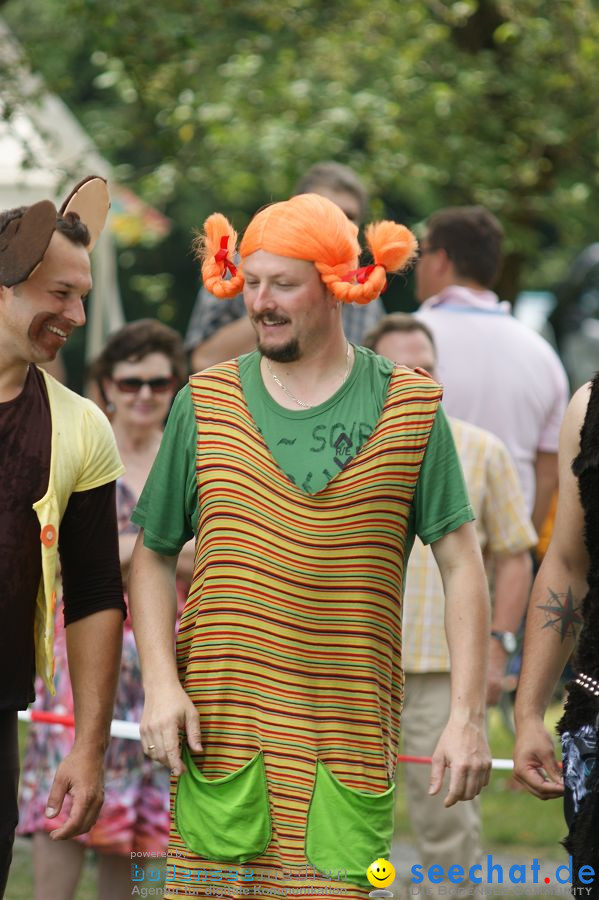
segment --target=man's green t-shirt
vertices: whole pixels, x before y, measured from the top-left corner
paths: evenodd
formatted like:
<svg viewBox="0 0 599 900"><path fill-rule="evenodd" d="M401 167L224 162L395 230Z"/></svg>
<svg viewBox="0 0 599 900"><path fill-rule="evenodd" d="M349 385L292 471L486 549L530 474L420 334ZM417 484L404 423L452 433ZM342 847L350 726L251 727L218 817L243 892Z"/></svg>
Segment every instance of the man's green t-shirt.
<svg viewBox="0 0 599 900"><path fill-rule="evenodd" d="M318 492L355 456L375 428L383 408L393 366L390 361L356 345L354 366L347 380L325 403L308 409L289 410L276 403L265 388L260 371L260 354L256 350L239 358L240 379L248 408L276 463L292 482L308 493ZM199 514L196 475L196 424L190 389L188 384L177 395L170 414L158 454L132 518L144 531L144 544L159 554L174 555L196 534ZM443 409L438 407L416 486L406 541L406 558L416 533L424 543L431 543L474 518L449 425Z"/></svg>

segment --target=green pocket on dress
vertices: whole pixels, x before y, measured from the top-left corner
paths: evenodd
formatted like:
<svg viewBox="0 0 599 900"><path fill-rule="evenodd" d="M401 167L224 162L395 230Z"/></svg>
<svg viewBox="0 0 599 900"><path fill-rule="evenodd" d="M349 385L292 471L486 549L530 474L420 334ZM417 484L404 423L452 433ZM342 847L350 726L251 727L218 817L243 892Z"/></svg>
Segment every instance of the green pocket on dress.
<svg viewBox="0 0 599 900"><path fill-rule="evenodd" d="M331 877L336 878L339 871L344 872L348 882L368 886L366 872L371 863L379 857L389 859L393 834L394 800L395 786L393 782L383 794L369 793L351 788L341 783L324 764L318 760L314 787L308 815L306 841L306 858L320 873L331 872Z"/></svg>
<svg viewBox="0 0 599 900"><path fill-rule="evenodd" d="M187 847L202 858L222 862L244 862L260 856L269 845L272 832L266 776L263 755L261 751L237 771L221 778L209 780L199 770L193 761L188 748L183 747L183 757L187 770L179 778L175 803L175 821L177 829Z"/></svg>

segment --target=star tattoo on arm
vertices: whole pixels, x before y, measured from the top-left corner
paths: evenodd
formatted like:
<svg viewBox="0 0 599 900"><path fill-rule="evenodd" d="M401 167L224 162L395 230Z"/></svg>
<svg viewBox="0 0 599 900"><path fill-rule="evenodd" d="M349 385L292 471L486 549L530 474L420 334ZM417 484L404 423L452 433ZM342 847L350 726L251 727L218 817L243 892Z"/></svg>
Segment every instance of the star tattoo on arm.
<svg viewBox="0 0 599 900"><path fill-rule="evenodd" d="M556 592L549 588L549 601L545 604L537 607L545 612L546 621L542 628L552 628L560 633L561 640L564 641L568 638L576 638L577 626L582 625L582 618L579 613L580 605L577 603L569 586L567 592L561 593Z"/></svg>

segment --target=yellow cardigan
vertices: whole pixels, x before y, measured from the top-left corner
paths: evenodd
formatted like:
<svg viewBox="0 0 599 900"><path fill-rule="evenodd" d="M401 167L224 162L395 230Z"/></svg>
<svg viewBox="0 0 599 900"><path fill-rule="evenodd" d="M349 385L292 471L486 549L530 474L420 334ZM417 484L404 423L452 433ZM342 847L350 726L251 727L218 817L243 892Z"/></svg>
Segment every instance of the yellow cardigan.
<svg viewBox="0 0 599 900"><path fill-rule="evenodd" d="M110 424L102 412L93 402L74 393L42 370L48 394L52 427L50 468L47 492L32 505L40 524L40 538L42 565L42 574L37 596L34 629L36 668L50 692L55 693L53 685L54 665L54 622L58 561L58 540L59 526L72 493L93 489L116 479L124 470L118 454L114 437Z"/></svg>

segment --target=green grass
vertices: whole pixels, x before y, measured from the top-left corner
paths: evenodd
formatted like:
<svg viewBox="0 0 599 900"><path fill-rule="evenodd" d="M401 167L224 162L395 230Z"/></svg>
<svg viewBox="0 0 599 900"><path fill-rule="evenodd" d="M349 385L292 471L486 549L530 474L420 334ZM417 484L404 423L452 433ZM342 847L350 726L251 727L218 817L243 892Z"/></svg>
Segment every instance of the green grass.
<svg viewBox="0 0 599 900"><path fill-rule="evenodd" d="M543 802L513 785L511 771L494 770L490 782L481 795L483 851L491 854L496 858L512 858L514 862L523 863L534 858L544 861L566 862L566 855L559 843L566 832L563 815L563 805L561 800ZM488 724L490 745L493 758L512 758L514 738L506 726L498 710L494 709L490 712ZM399 765L396 816L396 836L409 842L413 838L406 807L405 792L402 788L404 767ZM550 709L546 721L550 731L561 716L561 707L557 705ZM528 896L509 892L509 900L529 900Z"/></svg>
<svg viewBox="0 0 599 900"><path fill-rule="evenodd" d="M10 874L5 894L5 900L32 900L34 894L32 860L32 841L27 839L17 839L14 849ZM89 851L74 900L96 900L97 894L95 857ZM28 728L28 723L19 722L19 744L21 763L22 764Z"/></svg>
<svg viewBox="0 0 599 900"><path fill-rule="evenodd" d="M512 854L519 859L536 856L540 859L563 859L564 852L559 844L565 833L561 801L541 802L527 792L513 789L510 771L493 772L489 785L482 794L483 838L485 851L508 855ZM20 840L16 846L5 900L30 900L33 896L33 881L31 847L30 842ZM492 710L489 719L489 737L493 757L512 758L513 738L497 710ZM396 836L409 840L412 834L405 804L405 793L402 789L402 766L399 766L396 824ZM96 877L94 857L90 852L76 896L76 900L93 900L96 896ZM560 707L554 706L547 719L550 728L560 716ZM20 724L21 745L25 740L27 725ZM512 894L510 900L518 900Z"/></svg>
<svg viewBox="0 0 599 900"><path fill-rule="evenodd" d="M513 783L511 772L498 770L492 773L490 782L481 795L481 805L483 824L483 839L485 848L508 853L512 850L521 852L525 847L532 855L562 857L563 851L559 844L565 833L562 800L541 802L526 791L518 789ZM512 758L514 740L497 709L492 709L489 716L489 740L493 758ZM399 767L396 815L396 834L407 839L412 835L405 799L405 792L402 788L403 778L403 766ZM549 711L546 721L550 729L561 716L560 706L555 706Z"/></svg>
<svg viewBox="0 0 599 900"><path fill-rule="evenodd" d="M23 839L17 841L13 854L13 860L4 900L32 900L34 895L32 863L32 843L28 840ZM96 900L97 896L96 874L95 859L90 852L85 864L74 900Z"/></svg>
<svg viewBox="0 0 599 900"><path fill-rule="evenodd" d="M541 850L548 850L559 859L563 853L559 843L566 833L562 800L540 801L524 790L514 789L510 772L496 772L481 798L484 840L491 845L514 845ZM493 756L512 758L514 736L507 730L497 710L493 710L490 719L490 740ZM551 729L561 716L561 706L556 705L549 711L546 721ZM556 756L560 759L559 741L556 740Z"/></svg>

